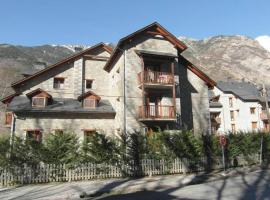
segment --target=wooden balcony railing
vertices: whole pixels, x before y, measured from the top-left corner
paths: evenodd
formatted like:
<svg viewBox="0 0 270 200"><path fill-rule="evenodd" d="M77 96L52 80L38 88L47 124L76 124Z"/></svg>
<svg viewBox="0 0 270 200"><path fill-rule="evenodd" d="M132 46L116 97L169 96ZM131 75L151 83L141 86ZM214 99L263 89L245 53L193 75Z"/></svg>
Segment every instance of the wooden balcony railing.
<svg viewBox="0 0 270 200"><path fill-rule="evenodd" d="M144 83L149 84L163 84L167 85L169 84L173 84L174 78L173 74L171 73L166 72L150 71L144 71L139 73L138 74L139 85L140 84Z"/></svg>
<svg viewBox="0 0 270 200"><path fill-rule="evenodd" d="M172 119L176 117L175 113L175 109L174 106L164 106L150 105L146 105L144 106L140 106L139 109L139 118L142 119Z"/></svg>
<svg viewBox="0 0 270 200"><path fill-rule="evenodd" d="M261 114L260 112L260 116L261 120L264 120L262 121L267 120L268 120L266 111L264 109Z"/></svg>

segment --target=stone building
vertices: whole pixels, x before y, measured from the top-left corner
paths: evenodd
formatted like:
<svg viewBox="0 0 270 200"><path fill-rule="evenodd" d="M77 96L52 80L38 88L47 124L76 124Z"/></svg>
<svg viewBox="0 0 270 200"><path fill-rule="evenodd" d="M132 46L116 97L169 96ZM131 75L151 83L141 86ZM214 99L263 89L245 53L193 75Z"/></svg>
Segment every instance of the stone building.
<svg viewBox="0 0 270 200"><path fill-rule="evenodd" d="M17 135L41 138L43 134L66 131L75 132L81 138L95 131L105 132L107 134L118 134L122 132L149 131L159 128L168 130L191 129L197 134L207 134L210 130L210 119L208 95L208 88L215 87L216 83L180 54L188 47L158 23L153 23L119 40L118 44L114 49L102 43L96 45L22 79L12 84L15 93L1 100L7 105L7 116L11 125L11 133Z"/></svg>

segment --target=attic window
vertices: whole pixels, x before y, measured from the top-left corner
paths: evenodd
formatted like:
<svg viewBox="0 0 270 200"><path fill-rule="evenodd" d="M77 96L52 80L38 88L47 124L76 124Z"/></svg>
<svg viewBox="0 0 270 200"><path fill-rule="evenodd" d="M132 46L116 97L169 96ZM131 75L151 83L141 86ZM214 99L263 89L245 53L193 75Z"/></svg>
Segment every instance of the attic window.
<svg viewBox="0 0 270 200"><path fill-rule="evenodd" d="M96 108L97 104L97 100L95 99L94 99L88 98L90 99L84 99L83 104L84 107L87 108Z"/></svg>
<svg viewBox="0 0 270 200"><path fill-rule="evenodd" d="M54 78L53 87L55 89L59 89L63 88L64 84L64 81L65 79L61 77L56 77Z"/></svg>
<svg viewBox="0 0 270 200"><path fill-rule="evenodd" d="M32 107L45 107L47 103L47 98L45 97L33 97L32 100Z"/></svg>

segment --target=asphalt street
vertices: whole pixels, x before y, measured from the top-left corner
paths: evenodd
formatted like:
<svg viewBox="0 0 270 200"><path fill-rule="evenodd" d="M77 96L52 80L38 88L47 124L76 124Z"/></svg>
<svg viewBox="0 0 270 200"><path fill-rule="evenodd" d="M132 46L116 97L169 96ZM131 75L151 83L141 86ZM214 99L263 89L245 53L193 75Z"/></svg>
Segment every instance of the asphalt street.
<svg viewBox="0 0 270 200"><path fill-rule="evenodd" d="M237 200L270 199L270 170L259 170L257 171L238 175L234 177L229 177L214 181L206 182L201 184L191 185L186 185L197 176L191 175L186 176L182 175L162 176L148 178L144 178L132 180L126 179L104 180L90 181L67 183L58 183L34 185L29 185L16 188L6 189L0 189L0 199L12 200L55 199L59 200L64 199L80 199L80 194L86 194L86 199L90 199L109 200L114 199L119 200L144 199L148 200L161 199L165 199L169 200L176 199L213 199L218 200L222 199L227 200ZM97 191L99 195L92 197L89 195L93 193ZM107 191L103 195L102 191Z"/></svg>

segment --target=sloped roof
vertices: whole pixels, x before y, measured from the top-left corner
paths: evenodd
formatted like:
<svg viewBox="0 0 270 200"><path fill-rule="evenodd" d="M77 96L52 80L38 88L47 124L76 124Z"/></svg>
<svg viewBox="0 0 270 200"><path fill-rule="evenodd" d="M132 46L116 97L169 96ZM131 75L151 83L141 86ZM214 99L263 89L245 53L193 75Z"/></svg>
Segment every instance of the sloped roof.
<svg viewBox="0 0 270 200"><path fill-rule="evenodd" d="M187 68L199 77L204 81L207 83L208 87L214 87L216 84L217 83L213 80L203 72L196 66L189 61L184 57L180 55L179 58Z"/></svg>
<svg viewBox="0 0 270 200"><path fill-rule="evenodd" d="M81 94L78 98L79 102L80 101L85 98L91 95L95 96L95 97L99 102L101 98L101 97L96 94L92 91L88 91L88 92Z"/></svg>
<svg viewBox="0 0 270 200"><path fill-rule="evenodd" d="M225 93L231 93L238 97L244 101L261 101L262 99L259 92L257 88L254 84L247 82L242 82L230 81L226 82L221 81L217 82L217 87Z"/></svg>
<svg viewBox="0 0 270 200"><path fill-rule="evenodd" d="M47 97L52 98L52 96L47 92L39 88L37 89L32 91L26 94L26 96L30 98L40 93L43 93L47 95Z"/></svg>
<svg viewBox="0 0 270 200"><path fill-rule="evenodd" d="M109 46L103 43L99 43L95 45L80 52L67 58L60 61L37 72L30 76L24 78L18 81L11 84L12 87L15 87L23 83L32 79L37 76L41 75L46 72L54 68L59 66L60 65L75 61L77 59L81 57L86 54L88 54L97 49L98 48L102 48L106 51L111 54L112 52L112 48Z"/></svg>
<svg viewBox="0 0 270 200"><path fill-rule="evenodd" d="M20 93L15 93L10 95L9 95L1 99L0 101L4 104L10 103L14 97L20 95Z"/></svg>
<svg viewBox="0 0 270 200"><path fill-rule="evenodd" d="M31 106L31 102L30 101L27 97L23 96L16 96L9 105L7 110L17 113L21 113L25 114L30 113L60 113L64 114L67 118L69 117L68 113L87 114L93 114L93 115L98 113L115 114L115 111L112 106L108 100L101 100L96 108L87 109L83 107L82 106L81 101L80 103L77 99L67 98L54 98L52 103L41 109L42 108L36 108Z"/></svg>
<svg viewBox="0 0 270 200"><path fill-rule="evenodd" d="M152 34L157 34L161 35L170 42L177 48L182 51L184 51L187 47L186 45L169 32L157 22L155 22L151 24L138 30L119 40L118 44L117 45L114 49L113 53L111 54L110 58L104 67L105 70L109 72L111 70L112 66L115 61L119 56L122 52L122 48L125 43L130 41L135 37L146 32L151 30Z"/></svg>

